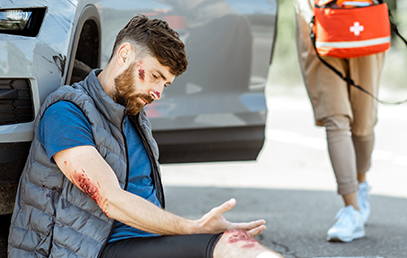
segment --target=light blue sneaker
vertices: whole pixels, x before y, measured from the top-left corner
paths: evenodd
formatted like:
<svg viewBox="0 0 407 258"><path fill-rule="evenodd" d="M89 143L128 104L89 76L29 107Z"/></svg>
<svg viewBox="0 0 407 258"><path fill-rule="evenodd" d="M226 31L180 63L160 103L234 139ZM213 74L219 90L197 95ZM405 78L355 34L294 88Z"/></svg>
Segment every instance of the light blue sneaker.
<svg viewBox="0 0 407 258"><path fill-rule="evenodd" d="M327 235L327 241L333 241L350 242L356 239L361 238L365 236L364 224L362 214L360 211L355 210L353 206L349 205L339 210L339 211L336 215L336 223L328 230Z"/></svg>
<svg viewBox="0 0 407 258"><path fill-rule="evenodd" d="M370 197L368 193L371 188L367 183L368 182L364 182L359 184L358 189L357 196L358 194L358 204L360 208L361 214L362 212L363 222L366 223L369 217L370 213Z"/></svg>

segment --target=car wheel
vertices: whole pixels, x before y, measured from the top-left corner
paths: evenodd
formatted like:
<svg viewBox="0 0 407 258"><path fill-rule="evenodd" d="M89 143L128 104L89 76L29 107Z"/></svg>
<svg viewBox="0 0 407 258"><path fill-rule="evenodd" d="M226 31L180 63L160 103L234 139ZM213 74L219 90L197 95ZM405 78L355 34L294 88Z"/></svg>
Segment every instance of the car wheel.
<svg viewBox="0 0 407 258"><path fill-rule="evenodd" d="M71 84L81 81L92 71L92 68L90 67L86 64L76 59L74 61L74 66L70 83Z"/></svg>

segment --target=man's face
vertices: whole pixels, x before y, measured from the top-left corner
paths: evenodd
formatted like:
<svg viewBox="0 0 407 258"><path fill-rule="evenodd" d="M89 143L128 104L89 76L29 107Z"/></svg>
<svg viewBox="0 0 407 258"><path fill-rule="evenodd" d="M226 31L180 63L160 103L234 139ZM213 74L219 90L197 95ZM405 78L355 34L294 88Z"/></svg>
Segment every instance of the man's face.
<svg viewBox="0 0 407 258"><path fill-rule="evenodd" d="M135 60L128 65L123 72L114 79L115 87L112 95L115 102L124 106L127 110L127 114L132 115L138 114L144 106L151 103L155 100L160 100L162 92L165 87L172 83L175 77L174 75L170 73L169 68L160 64L156 58L149 56L147 56L141 59Z"/></svg>

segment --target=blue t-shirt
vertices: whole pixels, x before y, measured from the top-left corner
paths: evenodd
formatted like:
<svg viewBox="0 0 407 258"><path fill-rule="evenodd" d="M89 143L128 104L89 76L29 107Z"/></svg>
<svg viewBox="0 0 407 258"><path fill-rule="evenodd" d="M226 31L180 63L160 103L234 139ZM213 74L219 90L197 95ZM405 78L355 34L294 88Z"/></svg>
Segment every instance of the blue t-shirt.
<svg viewBox="0 0 407 258"><path fill-rule="evenodd" d="M48 108L40 122L38 132L38 137L40 142L46 150L51 162L54 162L52 156L61 151L69 148L86 145L95 146L91 129L91 125L79 107L72 103L67 101L59 101ZM129 179L127 191L140 196L145 199L160 207L160 204L156 196L156 192L151 179L151 167L149 158L145 148L139 135L126 116L124 123L124 132L128 148L129 166ZM109 240L109 243L119 240L134 237L148 237L156 235L130 227L120 222L116 222L115 227Z"/></svg>

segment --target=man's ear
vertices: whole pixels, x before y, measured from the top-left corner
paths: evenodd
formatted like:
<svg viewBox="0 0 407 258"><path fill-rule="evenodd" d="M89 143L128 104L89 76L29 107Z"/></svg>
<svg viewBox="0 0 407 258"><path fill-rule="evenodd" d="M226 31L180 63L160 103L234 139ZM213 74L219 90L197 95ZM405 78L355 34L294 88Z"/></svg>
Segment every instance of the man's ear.
<svg viewBox="0 0 407 258"><path fill-rule="evenodd" d="M123 43L119 48L116 57L117 57L117 61L120 67L124 66L126 62L130 61L129 60L129 58L133 51L133 48L131 44L129 43Z"/></svg>

